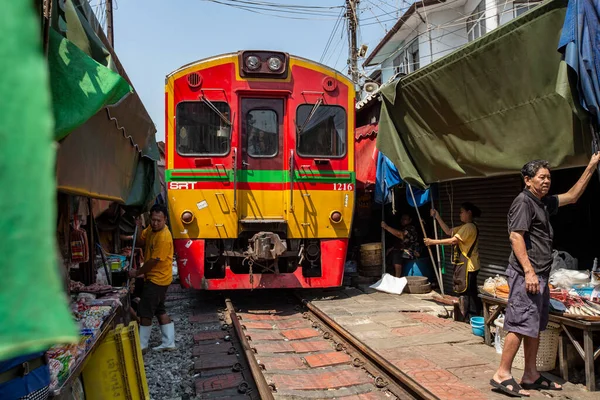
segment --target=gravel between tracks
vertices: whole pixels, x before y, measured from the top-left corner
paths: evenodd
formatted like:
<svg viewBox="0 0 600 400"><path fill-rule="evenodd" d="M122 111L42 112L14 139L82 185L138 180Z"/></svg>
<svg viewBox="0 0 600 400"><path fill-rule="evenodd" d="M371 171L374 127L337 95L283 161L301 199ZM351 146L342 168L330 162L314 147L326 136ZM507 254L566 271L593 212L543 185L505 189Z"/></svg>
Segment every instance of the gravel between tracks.
<svg viewBox="0 0 600 400"><path fill-rule="evenodd" d="M151 398L153 400L187 400L195 397L195 391L193 381L193 361L191 353L193 342L194 329L188 318L194 313L194 309L198 307L198 300L193 291L184 291L177 285L172 285L167 294L166 309L175 325L177 351L167 352L155 352L150 349L161 344L161 335L157 320L153 320L153 328L148 352L144 357L145 370Z"/></svg>

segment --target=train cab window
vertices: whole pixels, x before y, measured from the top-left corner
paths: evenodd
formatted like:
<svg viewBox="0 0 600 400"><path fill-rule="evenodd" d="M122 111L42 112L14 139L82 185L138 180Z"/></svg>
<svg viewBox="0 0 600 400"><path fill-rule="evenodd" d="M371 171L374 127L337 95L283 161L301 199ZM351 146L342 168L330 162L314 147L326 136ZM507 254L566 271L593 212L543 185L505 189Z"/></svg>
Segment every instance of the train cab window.
<svg viewBox="0 0 600 400"><path fill-rule="evenodd" d="M273 110L267 109L255 109L248 112L246 116L246 126L248 134L248 155L255 158L261 158L277 156L278 151L279 129L279 125L277 113Z"/></svg>
<svg viewBox="0 0 600 400"><path fill-rule="evenodd" d="M176 113L176 148L179 155L190 156L206 155L221 156L228 154L230 149L230 127L226 121L230 113L230 106L225 102L213 102L209 103L196 102L181 102L177 104Z"/></svg>
<svg viewBox="0 0 600 400"><path fill-rule="evenodd" d="M300 156L309 157L343 157L346 153L347 144L346 141L347 136L346 125L346 111L341 107L316 104L304 104L297 107L296 123L298 127L297 132L297 151Z"/></svg>

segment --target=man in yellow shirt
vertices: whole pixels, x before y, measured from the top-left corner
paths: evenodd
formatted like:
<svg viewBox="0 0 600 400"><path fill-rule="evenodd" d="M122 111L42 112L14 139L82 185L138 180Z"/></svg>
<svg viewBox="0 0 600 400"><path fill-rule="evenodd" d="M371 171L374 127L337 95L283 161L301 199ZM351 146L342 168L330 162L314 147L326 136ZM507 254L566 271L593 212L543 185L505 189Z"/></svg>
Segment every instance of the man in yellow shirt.
<svg viewBox="0 0 600 400"><path fill-rule="evenodd" d="M144 274L145 283L138 308L138 315L140 319L140 335L142 351L147 351L152 325L152 320L155 315L159 322L162 335L162 344L152 349L157 351L175 350L175 340L174 325L167 313L165 307L165 299L168 288L172 281L173 241L171 233L166 225L167 217L166 207L157 204L150 209L151 223L141 234L136 244L144 249L145 262L139 270L130 270L130 277L134 278Z"/></svg>

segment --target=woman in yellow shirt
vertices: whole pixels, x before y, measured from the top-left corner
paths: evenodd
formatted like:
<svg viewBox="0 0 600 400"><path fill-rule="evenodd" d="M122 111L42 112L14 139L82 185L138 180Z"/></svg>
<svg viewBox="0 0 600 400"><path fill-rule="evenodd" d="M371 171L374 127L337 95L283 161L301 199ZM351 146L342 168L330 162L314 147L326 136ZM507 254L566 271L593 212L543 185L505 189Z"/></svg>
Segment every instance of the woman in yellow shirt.
<svg viewBox="0 0 600 400"><path fill-rule="evenodd" d="M466 261L467 265L467 271L466 290L458 294L465 294L459 297L462 312L465 317L476 316L481 315L482 309L482 305L481 300L478 296L477 281L477 277L480 267L478 244L479 230L474 220L481 216L481 210L471 202L466 202L461 205L460 216L460 220L463 224L452 229L445 223L439 214L435 209L431 209L431 216L436 219L445 233L450 237L446 239L437 240L428 238L424 239L425 245L429 246L436 245L447 245L456 246Z"/></svg>

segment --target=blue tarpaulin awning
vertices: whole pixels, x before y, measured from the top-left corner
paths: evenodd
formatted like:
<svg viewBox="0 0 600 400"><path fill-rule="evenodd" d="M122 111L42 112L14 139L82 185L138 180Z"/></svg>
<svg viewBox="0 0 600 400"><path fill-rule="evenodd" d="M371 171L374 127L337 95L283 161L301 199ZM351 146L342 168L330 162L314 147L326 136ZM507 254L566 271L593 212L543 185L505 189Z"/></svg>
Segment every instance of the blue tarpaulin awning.
<svg viewBox="0 0 600 400"><path fill-rule="evenodd" d="M376 176L375 202L379 204L392 202L390 193L393 187L402 184L403 182L396 167L386 156L379 152L378 156ZM430 201L430 189L425 190L413 188L413 191L418 208ZM406 197L407 201L410 206L415 207L410 191L406 191Z"/></svg>

